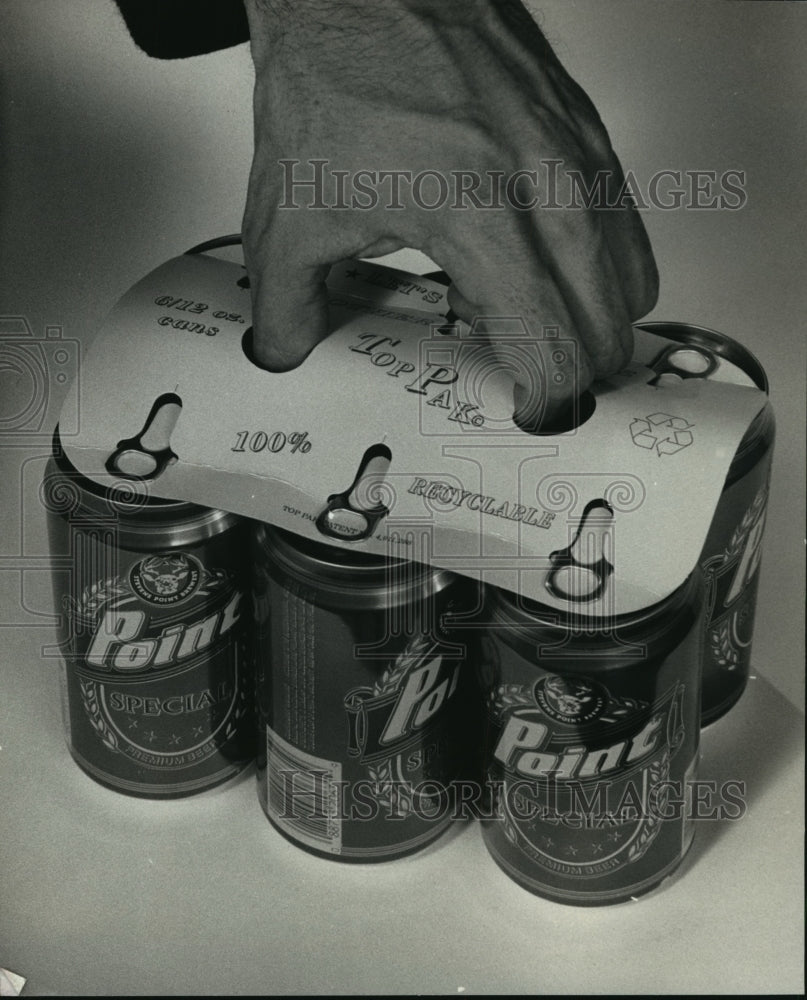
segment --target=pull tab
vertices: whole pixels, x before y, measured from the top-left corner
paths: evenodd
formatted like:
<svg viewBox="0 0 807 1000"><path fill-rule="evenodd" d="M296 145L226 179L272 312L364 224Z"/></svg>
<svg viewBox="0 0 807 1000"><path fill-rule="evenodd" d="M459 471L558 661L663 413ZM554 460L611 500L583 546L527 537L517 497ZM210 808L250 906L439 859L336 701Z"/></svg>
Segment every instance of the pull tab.
<svg viewBox="0 0 807 1000"><path fill-rule="evenodd" d="M613 521L613 510L603 498L589 502L584 510L582 520L575 538L569 547L549 555L552 565L546 583L547 588L555 597L574 602L590 601L600 597L613 570L613 566L605 556L606 544Z"/></svg>
<svg viewBox="0 0 807 1000"><path fill-rule="evenodd" d="M381 443L368 448L364 455L355 479L347 491L329 496L326 508L317 518L316 526L323 535L354 541L362 540L370 536L378 523L388 512L388 507L380 501L370 506L386 475L392 458L389 448Z"/></svg>
<svg viewBox="0 0 807 1000"><path fill-rule="evenodd" d="M170 449L170 438L179 418L182 407L181 399L175 393L166 393L157 398L140 433L131 438L119 441L115 450L106 461L106 468L111 474L131 479L152 479L158 477L168 465L176 461L178 456Z"/></svg>
<svg viewBox="0 0 807 1000"><path fill-rule="evenodd" d="M715 355L707 349L696 345L670 345L651 363L651 368L659 374L650 384L665 384L664 377L668 375L674 375L681 379L700 378L708 378L718 365Z"/></svg>

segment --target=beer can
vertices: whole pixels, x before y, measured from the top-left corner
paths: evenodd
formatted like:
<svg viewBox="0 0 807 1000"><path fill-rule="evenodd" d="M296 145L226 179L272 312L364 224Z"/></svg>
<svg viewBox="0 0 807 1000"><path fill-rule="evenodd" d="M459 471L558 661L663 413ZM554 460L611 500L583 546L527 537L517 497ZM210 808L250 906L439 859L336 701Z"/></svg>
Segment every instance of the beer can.
<svg viewBox="0 0 807 1000"><path fill-rule="evenodd" d="M485 753L490 805L482 823L486 848L500 867L519 884L534 893L570 905L604 905L638 897L656 887L678 867L692 841L694 829L689 801L691 785L696 776L699 741L699 701L702 589L700 572L696 570L685 584L664 601L637 613L604 619L559 611L490 587L485 612L488 634L481 655L481 681L486 704Z"/></svg>
<svg viewBox="0 0 807 1000"><path fill-rule="evenodd" d="M162 798L182 796L210 788L239 773L254 757L254 677L251 654L251 610L249 604L249 522L230 513L148 496L135 482L116 481L104 487L78 473L59 447L58 431L42 485L47 514L56 610L61 612L59 629L63 715L68 749L81 768L102 785L136 796Z"/></svg>
<svg viewBox="0 0 807 1000"><path fill-rule="evenodd" d="M317 855L345 861L379 862L419 850L445 832L451 821L451 784L468 766L468 739L477 727L471 697L476 670L466 664L470 646L445 620L467 606L470 584L445 571L407 560L394 560L315 542L263 524L256 533L255 607L257 620L258 794L264 811L274 827L297 845Z"/></svg>
<svg viewBox="0 0 807 1000"><path fill-rule="evenodd" d="M761 554L775 432L773 409L768 401L755 418L734 455L700 558L707 584L702 704L702 724L707 725L724 715L743 694L749 674ZM639 328L676 342L660 351L650 365L657 371L687 378L700 377L755 386L767 393L768 382L762 365L746 348L719 332L682 323L648 322Z"/></svg>

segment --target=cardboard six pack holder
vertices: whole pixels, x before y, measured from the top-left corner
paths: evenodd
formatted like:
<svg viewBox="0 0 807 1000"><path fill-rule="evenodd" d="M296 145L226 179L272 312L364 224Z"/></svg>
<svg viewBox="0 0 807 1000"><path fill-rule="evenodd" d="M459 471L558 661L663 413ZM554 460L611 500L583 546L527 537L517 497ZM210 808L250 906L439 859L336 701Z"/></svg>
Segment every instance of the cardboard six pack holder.
<svg viewBox="0 0 807 1000"><path fill-rule="evenodd" d="M208 253L188 253L163 263L122 296L99 331L63 407L79 416L75 432L61 437L66 456L81 473L100 483L131 477L154 495L232 511L323 542L429 562L563 610L576 585L575 605L592 617L632 612L658 602L678 587L695 567L738 444L767 399L747 375L727 360L707 379L659 375L652 362L673 342L637 327L634 359L621 373L590 388L578 426L556 434L528 434L513 423L514 381L540 364L538 348L517 317L499 318L494 351L473 326L447 321L446 287L428 278L357 259L333 267L328 282L332 331L294 371L273 374L251 360L250 294L243 265ZM562 378L575 347L559 331L547 330L545 378ZM559 554L573 551L580 569L571 591L556 587ZM588 566L605 558L610 569L606 585L587 590Z"/></svg>

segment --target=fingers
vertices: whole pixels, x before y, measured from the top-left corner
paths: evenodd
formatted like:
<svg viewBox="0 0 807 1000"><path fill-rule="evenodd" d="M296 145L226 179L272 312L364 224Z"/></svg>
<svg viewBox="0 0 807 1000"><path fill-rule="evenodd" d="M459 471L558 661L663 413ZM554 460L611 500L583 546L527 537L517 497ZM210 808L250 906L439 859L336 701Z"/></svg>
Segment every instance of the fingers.
<svg viewBox="0 0 807 1000"><path fill-rule="evenodd" d="M572 207L549 210L538 208L529 212L505 211L450 218L450 238L442 249L446 259L436 258L454 280L448 300L455 312L469 323L477 317L509 316L521 319L533 339L546 339L547 333L573 344L581 370L576 384L566 377L544 387L549 399L584 390L592 378L607 376L623 367L632 355L631 309L603 221L603 214Z"/></svg>
<svg viewBox="0 0 807 1000"><path fill-rule="evenodd" d="M630 321L635 322L651 311L658 301L659 289L659 274L647 232L639 212L631 204L626 204L620 210L609 212L604 220L604 234L608 242L611 258L615 265L623 292Z"/></svg>
<svg viewBox="0 0 807 1000"><path fill-rule="evenodd" d="M245 257L252 284L256 356L262 363L282 371L297 365L328 332L325 280L329 265L347 257L380 255L404 245L423 250L448 272L454 283L448 299L457 314L470 323L482 316L502 355L510 350L492 317L515 317L523 325L521 408L548 414L582 393L592 379L616 372L632 355L632 323L654 306L659 284L650 244L607 133L590 99L565 71L520 0L476 0L461 23L430 17L430 5L401 3L395 35L384 33L358 78L345 73L354 53L342 51L342 34L318 34L299 50L277 43L270 59L256 58L256 151L244 223ZM284 212L278 187L278 162L314 163L313 154L344 182L338 212L334 202ZM521 198L511 178L522 180L555 163L568 188L557 193L563 204ZM427 176L440 180L447 193L438 206L420 187L381 194L382 178ZM464 180L507 175L507 204L488 204ZM348 4L339 13L357 28L357 11ZM378 8L372 5L361 11L361 31ZM405 50L405 74L388 71ZM447 186L462 174L462 198ZM401 38L419 38L419 45L402 49Z"/></svg>
<svg viewBox="0 0 807 1000"><path fill-rule="evenodd" d="M573 183L570 179L564 203L572 207L586 208L599 224L603 239L608 248L615 275L620 284L629 319L633 322L645 315L655 306L658 297L659 277L649 238L640 214L634 203L635 178L625 175L619 160L614 152L608 135L591 103L568 76L562 76L557 86L566 91L571 118L575 121L580 144L586 155L581 167L570 166L576 173L579 190L570 189ZM584 116L585 108L590 108L590 113Z"/></svg>
<svg viewBox="0 0 807 1000"><path fill-rule="evenodd" d="M569 324L561 334L580 341L596 379L618 372L632 356L633 336L626 293L619 266L599 216L579 209L565 209L551 214L532 235L539 253L524 263L514 279L521 295L526 295L529 284L552 282L565 306Z"/></svg>
<svg viewBox="0 0 807 1000"><path fill-rule="evenodd" d="M510 67L516 84L529 103L536 100L551 113L540 132L527 132L524 138L537 144L534 153L537 159L548 148L561 164L560 182L566 189L557 191L557 197L567 206L577 205L598 216L602 237L610 252L611 264L607 270L620 284L629 320L633 322L652 310L658 298L658 273L647 233L640 215L633 204L631 183L627 182L606 130L594 105L586 93L566 71L529 13L519 0L505 0L491 9L495 12L490 28L490 38L497 46L503 63Z"/></svg>
<svg viewBox="0 0 807 1000"><path fill-rule="evenodd" d="M289 194L279 184L281 173L271 155L265 151L266 135L261 131L262 142L257 142L242 226L244 258L250 280L253 326L253 348L256 361L270 370L285 371L295 368L329 332L328 300L326 280L331 265L348 258L381 256L398 250L408 242L396 235L385 218L377 213L341 211L310 207L304 198L299 204L293 201L283 208Z"/></svg>
<svg viewBox="0 0 807 1000"><path fill-rule="evenodd" d="M633 322L643 316L655 306L658 296L658 273L647 231L634 203L633 190L612 147L607 131L588 96L557 61L551 70L546 85L555 91L569 122L573 123L584 159L580 164L571 163L570 167L579 171L585 185L584 198L586 206L591 199L590 211L599 221L603 238L609 249L613 272L620 284L629 320ZM575 204L575 198L569 197L568 203Z"/></svg>
<svg viewBox="0 0 807 1000"><path fill-rule="evenodd" d="M551 271L534 249L520 237L503 263L498 263L492 253L480 254L476 239L445 252L445 258L437 260L455 280L448 293L448 302L456 314L490 343L502 367L515 373L516 386L514 418L522 427L533 429L556 422L562 413L572 406L590 384L595 374L590 348L581 335L579 320L573 319L570 307Z"/></svg>
<svg viewBox="0 0 807 1000"><path fill-rule="evenodd" d="M336 221L326 213L301 210L260 212L248 201L242 233L245 263L249 274L252 303L253 345L256 361L272 371L285 371L295 368L329 332L328 298L326 281L331 265L349 258L382 256L400 250L406 242L376 225L355 224L351 227L343 217Z"/></svg>
<svg viewBox="0 0 807 1000"><path fill-rule="evenodd" d="M248 223L244 230L244 255L249 275L252 302L253 348L257 362L273 371L285 371L297 367L314 347L328 334L327 298L325 280L329 269L306 258L304 245L292 239L285 227L273 226L271 233L257 235Z"/></svg>

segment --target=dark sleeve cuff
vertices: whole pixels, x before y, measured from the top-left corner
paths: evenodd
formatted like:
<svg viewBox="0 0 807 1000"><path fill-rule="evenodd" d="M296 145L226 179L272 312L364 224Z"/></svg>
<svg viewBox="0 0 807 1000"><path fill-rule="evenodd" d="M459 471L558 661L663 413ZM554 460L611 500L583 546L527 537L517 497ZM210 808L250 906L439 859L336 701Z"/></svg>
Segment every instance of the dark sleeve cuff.
<svg viewBox="0 0 807 1000"><path fill-rule="evenodd" d="M242 0L115 0L133 40L148 55L163 59L181 58L198 55L225 48L247 41L249 37L248 23Z"/></svg>

